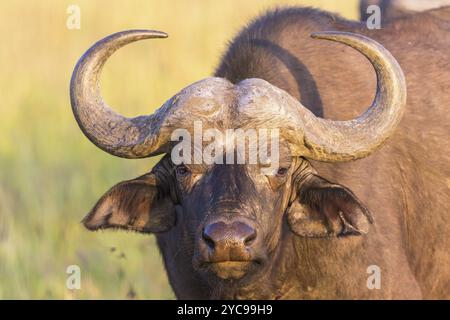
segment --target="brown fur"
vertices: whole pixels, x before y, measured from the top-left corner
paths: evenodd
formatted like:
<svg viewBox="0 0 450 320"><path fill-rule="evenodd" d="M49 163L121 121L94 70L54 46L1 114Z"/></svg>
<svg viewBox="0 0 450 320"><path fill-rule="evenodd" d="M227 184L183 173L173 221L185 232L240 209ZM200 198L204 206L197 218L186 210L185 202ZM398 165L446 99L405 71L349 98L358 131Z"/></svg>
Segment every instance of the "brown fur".
<svg viewBox="0 0 450 320"><path fill-rule="evenodd" d="M362 33L380 42L396 57L405 73L408 87L408 98L407 109L400 128L385 148L371 157L351 163L339 164L315 164L320 173L348 186L358 195L373 213L382 248L378 254L372 253L374 261L383 256L386 262L403 269L403 275L412 273L407 284L395 279L396 284L405 295L409 284L417 283L420 288L420 295L425 298L450 298L450 276L450 216L448 212L450 200L450 160L449 147L450 119L448 110L450 103L450 8L444 8L421 13L391 22L381 30L369 31L363 25L345 20L337 16L309 9L291 8L274 11L257 20L244 30L233 42L218 68L217 75L226 77L234 81L251 77L262 78L283 89L299 99L316 114L330 119L350 119L361 113L370 103L375 91L375 80L370 65L356 53L344 46L311 40L309 36L313 31L336 30Z"/></svg>
<svg viewBox="0 0 450 320"><path fill-rule="evenodd" d="M174 166L166 155L151 173L140 178L119 184L102 197L83 223L90 229L117 227L147 232L158 232L157 238L172 287L177 297L184 299L238 298L257 299L352 299L449 298L450 278L450 216L448 212L450 200L449 144L450 120L448 109L450 102L450 9L435 10L393 21L380 30L368 32L363 25L332 14L306 8L287 8L270 12L251 23L232 41L215 74L235 83L248 78L261 78L286 91L319 116L340 120L355 118L369 106L375 92L375 75L370 65L358 52L338 44L310 39L311 32L335 30L362 33L380 42L397 58L405 73L409 87L407 109L399 129L384 148L368 158L350 163L334 164L312 163L300 157L290 157L288 147L282 147L281 167L287 168L286 174L263 177L255 167L240 165L217 165L207 168ZM215 219L233 219L237 217L253 221L259 234L258 247L249 254L263 262L253 265L242 279L222 280L196 264L204 255L201 238L203 226ZM381 268L381 289L369 290L366 284L370 264ZM142 199L152 203L143 206Z"/></svg>

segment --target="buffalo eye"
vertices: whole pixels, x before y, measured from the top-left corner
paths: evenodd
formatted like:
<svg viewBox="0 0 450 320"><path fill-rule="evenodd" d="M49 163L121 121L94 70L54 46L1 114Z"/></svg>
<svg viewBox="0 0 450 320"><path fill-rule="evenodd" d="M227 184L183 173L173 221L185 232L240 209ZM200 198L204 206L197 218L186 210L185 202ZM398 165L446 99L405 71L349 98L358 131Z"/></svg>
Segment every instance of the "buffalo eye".
<svg viewBox="0 0 450 320"><path fill-rule="evenodd" d="M176 166L176 171L177 175L181 176L183 176L181 177L186 176L190 174L190 170L183 164Z"/></svg>
<svg viewBox="0 0 450 320"><path fill-rule="evenodd" d="M280 168L279 168L276 173L276 175L282 177L286 175L288 171L288 168L282 168L284 167Z"/></svg>

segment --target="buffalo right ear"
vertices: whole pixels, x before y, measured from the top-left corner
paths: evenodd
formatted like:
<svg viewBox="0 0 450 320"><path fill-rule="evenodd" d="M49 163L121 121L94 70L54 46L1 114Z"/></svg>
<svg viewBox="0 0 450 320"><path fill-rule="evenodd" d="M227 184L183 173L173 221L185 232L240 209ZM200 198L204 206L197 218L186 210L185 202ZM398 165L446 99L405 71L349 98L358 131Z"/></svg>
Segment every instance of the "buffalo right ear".
<svg viewBox="0 0 450 320"><path fill-rule="evenodd" d="M175 207L169 196L161 196L158 191L156 177L152 172L136 179L122 182L111 188L97 203L94 207L82 221L85 227L90 230L95 230L111 228L130 230L145 233L157 233L167 231L175 225L176 221Z"/></svg>

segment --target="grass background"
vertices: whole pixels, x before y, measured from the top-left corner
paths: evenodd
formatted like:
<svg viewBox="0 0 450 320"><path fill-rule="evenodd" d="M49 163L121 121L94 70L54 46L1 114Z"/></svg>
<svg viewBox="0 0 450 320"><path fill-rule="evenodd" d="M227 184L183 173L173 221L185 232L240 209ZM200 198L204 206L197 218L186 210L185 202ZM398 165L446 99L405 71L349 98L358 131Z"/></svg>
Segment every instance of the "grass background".
<svg viewBox="0 0 450 320"><path fill-rule="evenodd" d="M183 87L212 73L228 41L250 19L276 5L309 5L337 12L349 18L357 18L357 0L294 1L284 0L246 0L94 1L90 0L50 1L22 1L0 1L0 36L2 41L0 55L0 299L112 299L129 298L148 299L173 298L153 236L121 232L108 232L90 233L78 223L101 195L111 186L119 181L132 178L150 170L156 159L126 160L113 157L99 150L84 137L77 126L72 114L69 101L69 81L74 65L83 52L94 42L111 33L126 29L141 28L157 29L169 33L170 37L164 40L140 42L126 47L111 57L102 76L102 91L105 98L117 111L129 116L149 113ZM66 267L73 264L81 267L81 290L70 291L66 287ZM66 29L67 6L77 4L81 10L81 30Z"/></svg>

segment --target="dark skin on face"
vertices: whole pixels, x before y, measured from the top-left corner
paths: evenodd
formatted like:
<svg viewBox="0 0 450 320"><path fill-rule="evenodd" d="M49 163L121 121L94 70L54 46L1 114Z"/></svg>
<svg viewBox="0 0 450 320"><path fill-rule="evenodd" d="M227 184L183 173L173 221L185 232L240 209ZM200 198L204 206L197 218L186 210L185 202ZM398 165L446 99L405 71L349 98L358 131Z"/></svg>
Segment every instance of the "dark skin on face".
<svg viewBox="0 0 450 320"><path fill-rule="evenodd" d="M241 284L246 285L270 271L277 256L284 231L299 237L321 237L357 235L367 232L371 218L367 210L350 190L319 177L308 161L300 157L291 157L287 144L281 143L279 165L270 173L261 170L263 166L243 164L174 165L169 156L165 156L150 173L136 179L119 183L104 195L83 221L86 227L92 230L107 228L119 228L148 233L157 233L160 246L172 285L177 295L177 286L188 287L179 277L188 270L193 278L204 283L224 286Z"/></svg>
<svg viewBox="0 0 450 320"><path fill-rule="evenodd" d="M282 146L280 154L286 155L279 160L279 167L264 171L262 165L234 164L194 165L180 165L175 168L175 175L179 192L179 201L182 214L189 219L198 222L181 226L188 233L195 236L195 247L193 261L195 269L202 273L214 273L223 279L234 278L240 278L250 270L259 269L265 265L280 236L280 230L284 209L288 204L290 196L292 171L294 167L287 146ZM241 233L248 233L246 237L252 237L250 244L237 243ZM205 230L210 232L211 239L204 235ZM227 230L213 230L221 227Z"/></svg>

